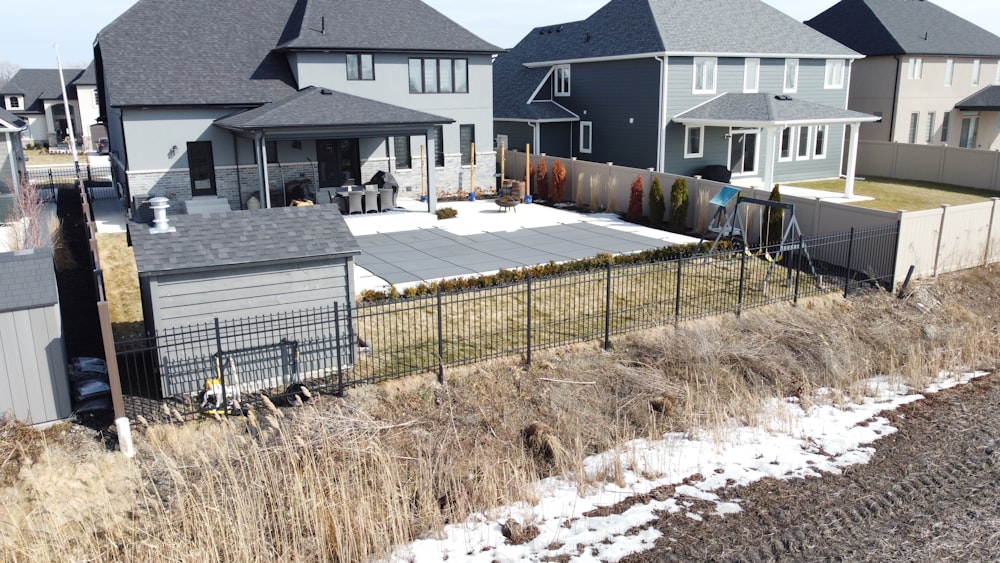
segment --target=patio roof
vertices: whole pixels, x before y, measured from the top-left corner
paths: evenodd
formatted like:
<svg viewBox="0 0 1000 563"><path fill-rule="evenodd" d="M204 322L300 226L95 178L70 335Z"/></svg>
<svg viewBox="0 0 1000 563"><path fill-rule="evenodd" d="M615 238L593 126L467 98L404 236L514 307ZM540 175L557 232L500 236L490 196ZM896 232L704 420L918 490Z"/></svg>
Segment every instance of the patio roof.
<svg viewBox="0 0 1000 563"><path fill-rule="evenodd" d="M960 110L971 111L1000 111L1000 86L988 86L956 104L955 108Z"/></svg>
<svg viewBox="0 0 1000 563"><path fill-rule="evenodd" d="M874 122L880 119L876 116L796 99L790 96L765 93L750 94L736 93L725 93L717 97L683 112L672 118L675 122L687 125L731 127L776 127L800 125L840 124Z"/></svg>
<svg viewBox="0 0 1000 563"><path fill-rule="evenodd" d="M281 100L215 120L215 125L240 133L247 134L266 131L269 139L284 137L292 138L325 137L338 133L349 134L353 136L384 136L398 134L425 134L430 126L454 123L453 119L389 104L324 88L309 87Z"/></svg>
<svg viewBox="0 0 1000 563"><path fill-rule="evenodd" d="M542 122L574 122L580 120L579 116L556 102L545 100L537 100L527 104L523 104L518 117L496 117L495 119L501 121L519 121Z"/></svg>

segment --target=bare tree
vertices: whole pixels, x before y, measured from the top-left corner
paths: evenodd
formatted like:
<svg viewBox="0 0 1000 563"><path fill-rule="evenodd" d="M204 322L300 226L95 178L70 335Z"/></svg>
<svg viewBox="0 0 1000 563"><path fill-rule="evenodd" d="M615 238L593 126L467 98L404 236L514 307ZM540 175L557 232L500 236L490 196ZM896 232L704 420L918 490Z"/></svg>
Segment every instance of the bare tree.
<svg viewBox="0 0 1000 563"><path fill-rule="evenodd" d="M6 60L0 61L0 87L4 86L17 72L20 69L17 65Z"/></svg>
<svg viewBox="0 0 1000 563"><path fill-rule="evenodd" d="M14 249L28 249L41 248L49 245L51 241L47 233L47 226L44 222L44 204L37 188L28 181L22 181L19 189L15 196L13 216L13 241Z"/></svg>

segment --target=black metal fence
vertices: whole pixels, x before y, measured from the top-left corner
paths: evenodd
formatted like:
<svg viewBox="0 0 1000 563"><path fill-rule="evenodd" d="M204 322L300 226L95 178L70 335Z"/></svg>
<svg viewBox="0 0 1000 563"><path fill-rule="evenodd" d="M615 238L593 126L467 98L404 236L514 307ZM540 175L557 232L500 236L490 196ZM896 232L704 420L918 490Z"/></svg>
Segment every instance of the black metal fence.
<svg viewBox="0 0 1000 563"><path fill-rule="evenodd" d="M45 167L33 166L27 169L27 179L38 191L41 197L46 201L54 202L59 189L76 189L77 174L76 167L71 164ZM116 199L120 196L112 183L111 166L97 166L86 164L80 164L80 176L90 201L101 199Z"/></svg>
<svg viewBox="0 0 1000 563"><path fill-rule="evenodd" d="M491 287L345 307L338 304L328 308L198 326L165 332L153 337L115 343L128 414L154 417L170 415L162 406L168 404L182 416L197 414L203 407L198 396L208 380L218 379L217 386L229 385L228 397L239 389L243 403L260 400L262 390L276 401L292 398L290 385L304 384L312 390L339 393L349 386L382 381L417 373L434 373L443 381L445 367L520 353L529 364L535 350L596 339L609 348L614 334L723 313L741 314L745 309L827 292L849 293L866 288L891 288L899 227L890 225L758 248L733 250L656 263L608 266L600 269Z"/></svg>

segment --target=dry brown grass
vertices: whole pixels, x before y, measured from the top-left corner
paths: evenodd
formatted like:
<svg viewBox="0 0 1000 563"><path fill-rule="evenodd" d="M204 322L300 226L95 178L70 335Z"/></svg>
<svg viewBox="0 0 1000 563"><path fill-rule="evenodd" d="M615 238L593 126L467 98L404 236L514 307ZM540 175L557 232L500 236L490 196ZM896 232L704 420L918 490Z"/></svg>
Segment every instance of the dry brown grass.
<svg viewBox="0 0 1000 563"><path fill-rule="evenodd" d="M449 372L443 387L427 376L353 389L344 399L322 396L299 408L263 409L248 417L136 428L138 453L134 461L101 452L96 445L22 433L0 436L0 458L19 468L0 492L0 557L11 560L127 560L228 561L291 560L362 561L387 552L393 545L437 532L445 524L519 500L533 501L535 480L559 473L589 485L580 468L585 456L617 448L634 437L658 437L667 431L710 430L722 439L734 421L750 424L759 418L762 403L772 397L798 396L804 401L817 401L816 388L836 387L848 398L865 392L859 381L880 373L921 388L938 369L995 369L1000 357L1000 265L917 284L906 300L878 292L846 300L828 296L802 303L797 309L784 304L744 313L741 321L730 315L646 331L617 339L610 354L590 344L539 352L531 369L512 360L497 360ZM608 466L599 477L614 481L621 473L621 467ZM30 455L13 456L44 440Z"/></svg>
<svg viewBox="0 0 1000 563"><path fill-rule="evenodd" d="M136 262L132 248L128 246L125 233L97 233L99 261L102 269L106 296L114 334L116 340L141 336L143 319Z"/></svg>

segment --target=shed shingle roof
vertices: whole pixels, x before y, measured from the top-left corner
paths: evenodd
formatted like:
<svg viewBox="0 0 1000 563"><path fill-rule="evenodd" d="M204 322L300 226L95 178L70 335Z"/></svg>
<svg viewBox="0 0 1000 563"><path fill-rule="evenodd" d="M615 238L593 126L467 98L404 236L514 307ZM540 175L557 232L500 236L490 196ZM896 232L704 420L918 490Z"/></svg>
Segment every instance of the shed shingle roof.
<svg viewBox="0 0 1000 563"><path fill-rule="evenodd" d="M759 126L765 124L779 125L805 123L844 123L877 121L876 116L792 98L788 96L763 93L752 94L728 93L679 114L674 120L681 123L722 124L742 124Z"/></svg>
<svg viewBox="0 0 1000 563"><path fill-rule="evenodd" d="M36 249L30 252L0 253L0 312L14 311L49 306L58 303L58 294L53 263L53 254L51 249Z"/></svg>
<svg viewBox="0 0 1000 563"><path fill-rule="evenodd" d="M24 109L15 110L19 113L44 113L44 100L62 100L62 91L58 69L20 69L0 90L0 95L24 95ZM83 73L84 69L63 69L63 75L67 88L67 94L70 99L76 99L76 91L71 86L77 77Z"/></svg>
<svg viewBox="0 0 1000 563"><path fill-rule="evenodd" d="M20 117L5 110L0 107L0 121L4 124L10 125L13 130L22 130L27 125ZM0 130L10 130L5 126L1 126Z"/></svg>
<svg viewBox="0 0 1000 563"><path fill-rule="evenodd" d="M1000 56L1000 37L926 0L843 0L805 23L809 26L868 56L907 54L977 56Z"/></svg>
<svg viewBox="0 0 1000 563"><path fill-rule="evenodd" d="M335 205L315 205L231 212L170 216L170 224L177 232L150 234L148 225L134 223L129 225L129 231L140 276L154 273L214 269L222 267L256 264L289 262L360 254L360 248Z"/></svg>
<svg viewBox="0 0 1000 563"><path fill-rule="evenodd" d="M327 89L309 87L282 100L217 120L217 124L223 127L238 129L256 129L286 127L322 127L327 128L372 126L386 123L401 124L423 124L430 125L452 123L453 119L417 111Z"/></svg>

